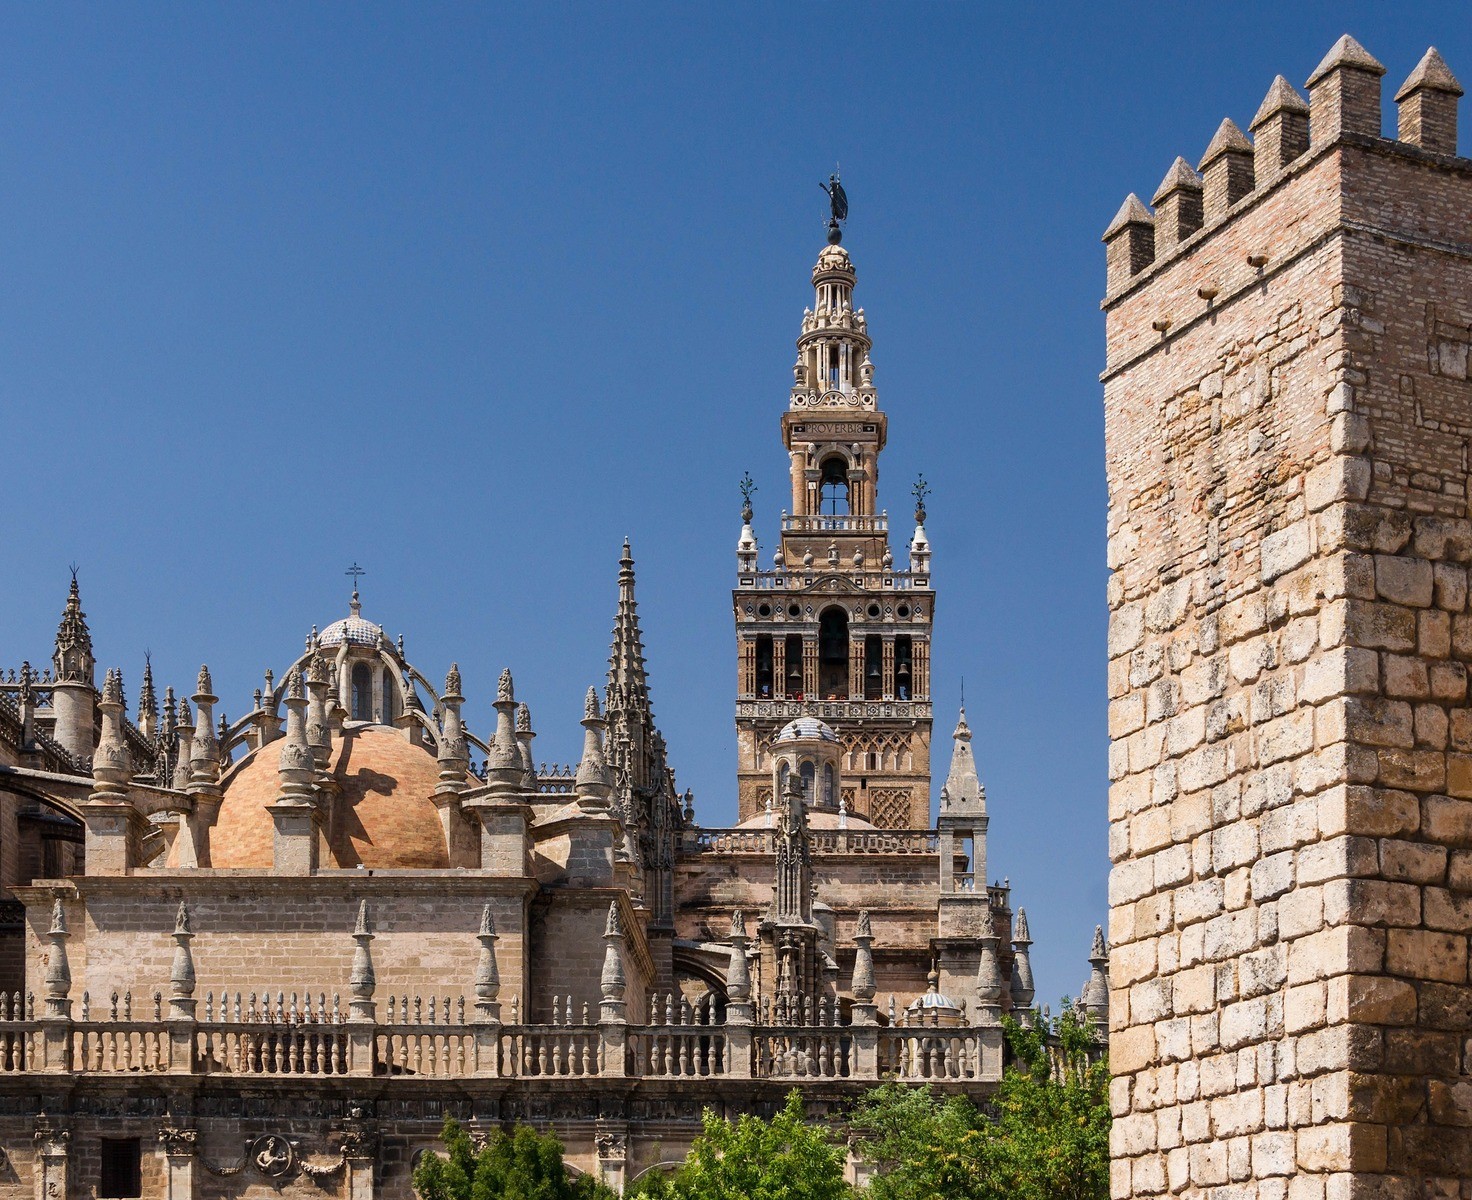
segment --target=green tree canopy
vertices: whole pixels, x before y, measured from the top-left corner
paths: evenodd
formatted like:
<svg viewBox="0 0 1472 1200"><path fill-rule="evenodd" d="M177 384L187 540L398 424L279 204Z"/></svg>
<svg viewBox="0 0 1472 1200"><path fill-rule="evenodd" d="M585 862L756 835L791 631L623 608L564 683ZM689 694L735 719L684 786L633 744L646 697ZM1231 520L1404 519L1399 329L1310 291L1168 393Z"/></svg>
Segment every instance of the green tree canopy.
<svg viewBox="0 0 1472 1200"><path fill-rule="evenodd" d="M1050 1050L1044 1031L1007 1021L1004 1028L1012 1059L985 1113L963 1098L939 1096L927 1088L889 1084L872 1091L858 1104L851 1121L858 1153L878 1169L866 1192L874 1200L1044 1200L1108 1200L1108 1068L1102 1060L1091 1061L1092 1034L1074 1009L1066 1009L1056 1028L1057 1044Z"/></svg>
<svg viewBox="0 0 1472 1200"><path fill-rule="evenodd" d="M794 1089L788 1096L784 1108L768 1121L745 1114L732 1123L708 1110L703 1119L703 1133L697 1139L685 1164L671 1178L652 1174L639 1181L634 1193L657 1200L847 1200L853 1193L844 1178L845 1148L832 1142L825 1128L807 1122L800 1092Z"/></svg>
<svg viewBox="0 0 1472 1200"><path fill-rule="evenodd" d="M510 1134L497 1128L478 1152L460 1123L446 1116L441 1136L446 1148L446 1155L425 1155L413 1173L413 1186L422 1200L614 1200L614 1192L588 1175L570 1179L563 1161L562 1145L553 1134L541 1134L527 1125L518 1125Z"/></svg>

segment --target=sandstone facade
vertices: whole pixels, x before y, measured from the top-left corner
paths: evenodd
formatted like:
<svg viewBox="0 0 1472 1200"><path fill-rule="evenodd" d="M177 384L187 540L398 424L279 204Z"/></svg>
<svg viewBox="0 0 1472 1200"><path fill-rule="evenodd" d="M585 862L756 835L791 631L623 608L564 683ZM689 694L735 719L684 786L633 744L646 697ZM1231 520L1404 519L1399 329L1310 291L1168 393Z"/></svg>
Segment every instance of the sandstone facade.
<svg viewBox="0 0 1472 1200"><path fill-rule="evenodd" d="M759 569L749 502L736 554L738 826L702 827L691 795L679 793L649 695L631 549L624 545L607 685L586 695L582 759L574 768L534 763L532 719L506 672L496 689L494 730L468 730L458 668L437 688L364 611L356 589L347 616L311 633L304 654L284 657L237 721L223 719L206 669L188 698L157 694L147 672L129 721L117 670L96 686L91 636L74 579L49 669L0 678L0 875L9 922L0 934L0 1197L409 1197L413 1157L433 1147L447 1112L479 1131L515 1119L557 1129L572 1165L618 1185L683 1158L706 1106L725 1114L774 1111L798 1085L815 1120L830 1116L882 1077L920 1080L983 1097L1001 1076L1002 1013L1031 1011L1027 922L986 872L987 807L962 713L936 818L931 820L929 637L935 602L921 505L906 564L896 565L876 485L887 420L878 408L865 318L850 305L854 267L835 236L814 269L815 307L804 318L796 383L781 422L795 497L771 568ZM1107 1002L1097 970L1090 1010L1101 1021Z"/></svg>
<svg viewBox="0 0 1472 1200"><path fill-rule="evenodd" d="M1455 156L1458 83L1432 50L1400 91L1400 138L1381 135L1379 62L1345 37L1308 80L1308 102L1279 77L1246 134L1225 121L1196 171L1178 159L1148 209L1132 195L1108 230L1106 429L1109 491L1111 991L1115 1195L1313 1200L1472 1196L1472 756L1472 615L1467 608L1472 542L1467 490L1472 408L1466 353L1472 341L1472 163Z"/></svg>

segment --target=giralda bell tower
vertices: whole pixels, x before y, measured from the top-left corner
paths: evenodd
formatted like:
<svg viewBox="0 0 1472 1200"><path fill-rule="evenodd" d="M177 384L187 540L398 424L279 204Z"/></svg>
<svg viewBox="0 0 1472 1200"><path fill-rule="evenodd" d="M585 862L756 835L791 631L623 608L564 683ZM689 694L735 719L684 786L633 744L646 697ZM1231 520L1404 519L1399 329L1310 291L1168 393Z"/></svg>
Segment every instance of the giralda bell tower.
<svg viewBox="0 0 1472 1200"><path fill-rule="evenodd" d="M916 487L916 525L905 566L894 561L887 513L878 507L879 457L886 444L887 418L878 405L865 313L852 305L856 271L841 241L839 220L847 211L836 201L827 241L812 272L814 307L804 313L789 405L780 423L790 460L791 508L782 514L779 544L765 566L752 527L751 486L746 484L734 604L738 654L737 704L739 820L760 817L773 797L770 745L775 734L795 718L815 718L833 729L840 741L843 813L883 828L928 828L930 822L930 642L934 609L929 546L924 529L923 484Z"/></svg>

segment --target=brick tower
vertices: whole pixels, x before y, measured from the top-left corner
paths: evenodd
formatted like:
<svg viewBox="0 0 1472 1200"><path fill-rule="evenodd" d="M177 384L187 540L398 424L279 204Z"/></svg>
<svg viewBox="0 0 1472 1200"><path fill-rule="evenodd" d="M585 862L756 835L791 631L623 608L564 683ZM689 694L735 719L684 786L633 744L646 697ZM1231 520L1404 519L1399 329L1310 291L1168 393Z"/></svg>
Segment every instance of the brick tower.
<svg viewBox="0 0 1472 1200"><path fill-rule="evenodd" d="M878 461L887 440L887 417L878 407L865 313L852 305L856 274L835 223L813 270L814 309L805 309L789 405L780 422L783 441L791 462L791 509L782 513L780 540L769 569L760 569L748 494L738 551L738 583L733 595L738 645L738 810L742 822L760 815L774 796L770 748L774 734L795 717L814 717L830 725L842 741L843 800L847 810L883 828L923 829L930 826L930 636L934 607L921 487L907 569L897 567L890 547L888 515L878 508Z"/></svg>
<svg viewBox="0 0 1472 1200"><path fill-rule="evenodd" d="M1472 537L1467 494L1472 418L1472 161L1456 157L1457 81L1433 49L1398 90L1399 136L1381 136L1381 63L1345 36L1307 80L1308 102L1280 76L1245 133L1225 120L1195 170L1177 158L1148 208L1131 195L1107 232L1105 407L1109 491L1111 987L1115 1197L1472 1198L1472 994L1467 967L1472 918L1472 617L1467 606Z"/></svg>

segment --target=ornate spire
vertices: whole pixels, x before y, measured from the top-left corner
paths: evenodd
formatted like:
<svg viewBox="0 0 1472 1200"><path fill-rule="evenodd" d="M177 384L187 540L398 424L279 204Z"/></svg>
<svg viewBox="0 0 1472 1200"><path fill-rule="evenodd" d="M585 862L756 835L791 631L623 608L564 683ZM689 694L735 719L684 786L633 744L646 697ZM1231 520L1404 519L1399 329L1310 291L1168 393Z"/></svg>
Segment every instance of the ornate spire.
<svg viewBox="0 0 1472 1200"><path fill-rule="evenodd" d="M521 768L521 785L524 792L535 793L538 783L537 774L532 749L532 742L535 736L532 725L529 707L525 702L518 702L515 713L515 731Z"/></svg>
<svg viewBox="0 0 1472 1200"><path fill-rule="evenodd" d="M575 785L579 805L586 810L604 811L608 809L612 783L603 748L604 721L600 713L596 688L590 686L585 697L585 716L581 722L585 730L583 753L576 774Z"/></svg>
<svg viewBox="0 0 1472 1200"><path fill-rule="evenodd" d="M368 900L360 901L353 937L355 947L350 974L350 1020L370 1021L374 1019L376 1006L373 998L376 985L376 977L371 958L370 944L374 937L370 929L370 913Z"/></svg>
<svg viewBox="0 0 1472 1200"><path fill-rule="evenodd" d="M69 991L72 982L66 946L69 935L62 899L58 896L53 901L52 920L48 935L51 944L43 982L44 986L45 1017L64 1019L70 1015Z"/></svg>
<svg viewBox="0 0 1472 1200"><path fill-rule="evenodd" d="M194 720L187 699L181 698L178 703L177 729L178 741L172 784L175 791L185 791L188 787L191 776L189 760L194 731Z"/></svg>
<svg viewBox="0 0 1472 1200"><path fill-rule="evenodd" d="M170 977L169 1020L192 1020L195 1014L195 1002L192 997L196 987L196 976L190 945L193 936L187 904L181 900L176 916L176 924L172 935L175 945Z"/></svg>
<svg viewBox="0 0 1472 1200"><path fill-rule="evenodd" d="M331 750L331 737L328 710L328 669L326 660L320 651L314 650L308 662L305 679L308 701L306 710L305 729L307 744L312 747L315 762L319 770L325 768L330 758Z"/></svg>
<svg viewBox="0 0 1472 1200"><path fill-rule="evenodd" d="M307 702L304 696L300 670L294 667L287 677L285 702L287 709L285 740L279 756L278 771L283 793L287 796L311 803L311 783L316 767L315 757L307 737L305 714Z"/></svg>
<svg viewBox="0 0 1472 1200"><path fill-rule="evenodd" d="M124 708L121 674L119 669L110 669L106 674L100 707L102 714L102 731L93 758L94 795L105 792L109 797L124 798L132 774L132 767L123 732Z"/></svg>
<svg viewBox="0 0 1472 1200"><path fill-rule="evenodd" d="M775 865L776 869L775 914L779 920L812 924L811 840L802 785L795 771L787 778L776 841Z"/></svg>
<svg viewBox="0 0 1472 1200"><path fill-rule="evenodd" d="M500 985L498 967L495 952L495 944L498 939L494 926L490 904L483 906L480 926L477 938L481 945L474 979L475 1007L475 1020L479 1023L493 1023L500 1021L500 1010L497 998Z"/></svg>
<svg viewBox="0 0 1472 1200"><path fill-rule="evenodd" d="M726 988L728 999L734 1003L745 1003L750 997L750 981L746 953L748 936L743 912L738 909L733 914L729 939L731 947L726 976Z"/></svg>
<svg viewBox="0 0 1472 1200"><path fill-rule="evenodd" d="M606 703L610 715L628 709L640 709L650 712L646 666L635 596L635 573L630 544L627 538L623 542L618 581L618 604L612 639Z"/></svg>
<svg viewBox="0 0 1472 1200"><path fill-rule="evenodd" d="M444 693L441 699L441 732L437 756L440 767L440 778L446 784L459 784L465 781L465 767L468 762L468 745L464 733L460 709L463 702L461 678L457 664L452 664L445 681Z"/></svg>
<svg viewBox="0 0 1472 1200"><path fill-rule="evenodd" d="M197 718L192 746L190 751L191 785L212 788L218 783L220 767L220 747L213 724L213 707L219 700L212 692L212 679L207 665L202 665L198 676L196 692L193 697Z"/></svg>
<svg viewBox="0 0 1472 1200"><path fill-rule="evenodd" d="M92 642L85 614L81 608L76 570L73 568L68 596L57 632L53 657L53 674L57 682L74 682L93 683L95 663Z"/></svg>
<svg viewBox="0 0 1472 1200"><path fill-rule="evenodd" d="M1030 936L1025 909L1019 908L1015 922L1013 938L1014 958L1011 985L1012 1006L1014 1014L1019 1014L1022 1020L1027 1021L1035 995L1035 986L1030 961L1030 947L1032 943Z"/></svg>
<svg viewBox="0 0 1472 1200"><path fill-rule="evenodd" d="M600 1016L603 1021L622 1020L624 1013L624 998L626 987L626 977L623 965L622 954L625 936L616 900L610 902L604 937L606 944L605 957L600 980L602 998Z"/></svg>
<svg viewBox="0 0 1472 1200"><path fill-rule="evenodd" d="M497 711L497 728L487 756L487 782L498 785L500 790L515 790L523 784L523 764L514 726L516 705L512 675L508 667L502 671L498 681L497 701L493 704Z"/></svg>
<svg viewBox="0 0 1472 1200"><path fill-rule="evenodd" d="M139 696L137 723L138 728L145 738L152 738L158 727L159 707L152 674L150 656L145 653L145 664Z"/></svg>
<svg viewBox="0 0 1472 1200"><path fill-rule="evenodd" d="M943 788L942 811L943 815L960 815L985 811L985 794L977 773L972 747L972 736L963 706L960 710L953 738L953 749L949 772Z"/></svg>
<svg viewBox="0 0 1472 1200"><path fill-rule="evenodd" d="M1079 1003L1090 1025L1098 1032L1107 1029L1109 1007L1108 982L1106 973L1108 956L1102 925L1096 927L1089 957L1091 972L1089 980L1082 992Z"/></svg>
<svg viewBox="0 0 1472 1200"><path fill-rule="evenodd" d="M989 905L984 909L985 934L980 938L981 952L976 979L977 995L977 1009L979 1024L994 1025L1000 1023L1001 1013L1001 1001L1003 985L998 954L999 939L994 929L992 912Z"/></svg>
<svg viewBox="0 0 1472 1200"><path fill-rule="evenodd" d="M864 1003L872 1002L876 989L872 948L873 937L868 910L861 910L858 917L854 938L856 949L851 988L854 999Z"/></svg>

